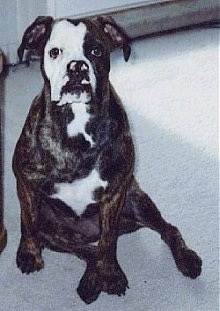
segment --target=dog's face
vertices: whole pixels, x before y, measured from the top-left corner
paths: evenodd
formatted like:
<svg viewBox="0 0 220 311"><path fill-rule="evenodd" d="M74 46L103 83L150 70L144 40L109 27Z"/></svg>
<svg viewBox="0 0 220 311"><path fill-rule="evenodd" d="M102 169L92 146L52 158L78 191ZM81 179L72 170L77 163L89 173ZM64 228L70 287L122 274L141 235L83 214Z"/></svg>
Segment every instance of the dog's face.
<svg viewBox="0 0 220 311"><path fill-rule="evenodd" d="M24 50L35 51L42 57L42 68L44 76L50 84L51 97L51 101L61 106L67 103L80 102L86 103L90 101L93 96L97 98L97 92L103 89L104 83L108 82L108 76L110 68L110 52L117 48L122 47L123 49L125 60L129 59L130 49L127 36L118 27L111 18L98 18L78 20L63 19L54 21L51 17L42 17L37 19L26 31L23 37L22 43L18 51L20 59L23 57Z"/></svg>
<svg viewBox="0 0 220 311"><path fill-rule="evenodd" d="M87 26L84 22L74 23L66 20L62 20L55 23L52 29L51 34L46 44L44 51L44 69L51 86L51 100L60 103L57 105L62 105L69 101L74 102L88 102L91 98L92 95L96 90L97 79L108 75L109 69L109 55L105 40L93 24L89 32Z"/></svg>

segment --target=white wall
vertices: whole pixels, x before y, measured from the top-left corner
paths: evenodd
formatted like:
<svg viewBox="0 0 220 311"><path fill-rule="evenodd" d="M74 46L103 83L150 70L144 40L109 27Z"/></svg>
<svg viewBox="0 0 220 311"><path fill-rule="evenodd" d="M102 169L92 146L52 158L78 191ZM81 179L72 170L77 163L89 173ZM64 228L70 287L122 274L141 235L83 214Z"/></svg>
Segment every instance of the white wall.
<svg viewBox="0 0 220 311"><path fill-rule="evenodd" d="M4 52L6 55L12 59L15 59L15 54L17 38L16 23L16 2L10 1L0 0L0 47Z"/></svg>
<svg viewBox="0 0 220 311"><path fill-rule="evenodd" d="M52 12L50 14L56 17L69 16L91 13L98 11L111 9L116 7L117 8L122 6L133 5L137 5L143 2L156 2L159 0L150 0L146 1L134 0L101 0L103 1L97 0L76 0L72 1L66 0L61 1L57 0L48 0L48 12Z"/></svg>
<svg viewBox="0 0 220 311"><path fill-rule="evenodd" d="M9 63L17 63L17 50L24 31L29 24L39 15L47 15L47 0L43 0L39 1L35 0L10 0L6 1L4 0L0 0L0 47L3 51Z"/></svg>

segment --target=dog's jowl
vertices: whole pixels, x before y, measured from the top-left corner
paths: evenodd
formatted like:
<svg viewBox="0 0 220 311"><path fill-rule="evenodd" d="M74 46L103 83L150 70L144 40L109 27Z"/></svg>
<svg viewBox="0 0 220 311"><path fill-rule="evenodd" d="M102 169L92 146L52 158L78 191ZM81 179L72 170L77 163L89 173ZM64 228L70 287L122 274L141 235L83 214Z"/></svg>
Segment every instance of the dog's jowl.
<svg viewBox="0 0 220 311"><path fill-rule="evenodd" d="M18 53L21 61L24 55L38 54L41 59L41 67L44 84L42 92L34 99L16 147L13 159L13 168L17 181L17 190L21 208L21 239L17 254L17 266L26 274L43 268L42 248L46 247L56 251L71 253L86 261L87 267L76 291L87 304L97 299L101 291L119 295L125 294L128 281L117 260L117 239L119 235L131 232L146 226L158 232L170 248L178 269L185 275L195 279L200 274L202 262L195 252L187 247L178 229L165 221L151 199L139 187L133 174L134 168L134 148L125 110L109 81L110 61L110 53L116 49L122 48L126 62L130 54L129 39L121 28L109 17L102 17L77 20L54 20L50 17L39 17L25 31ZM92 243L98 241L97 247Z"/></svg>

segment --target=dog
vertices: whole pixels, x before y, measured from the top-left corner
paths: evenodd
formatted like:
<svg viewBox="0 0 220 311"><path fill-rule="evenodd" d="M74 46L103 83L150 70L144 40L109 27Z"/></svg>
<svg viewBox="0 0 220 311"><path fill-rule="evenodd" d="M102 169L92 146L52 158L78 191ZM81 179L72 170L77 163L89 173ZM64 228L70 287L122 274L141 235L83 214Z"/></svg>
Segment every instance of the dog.
<svg viewBox="0 0 220 311"><path fill-rule="evenodd" d="M127 116L120 100L109 81L110 61L110 53L117 49L122 49L125 61L128 61L131 51L131 41L122 28L118 26L111 17L103 16L81 19L55 19L45 16L40 16L25 31L18 53L21 62L25 54L39 56L41 60L41 69L44 82L43 90L33 101L13 156L13 169L17 182L17 191L21 209L21 238L17 253L17 265L23 273L38 271L44 267L42 252L44 247L60 252L74 254L86 262L87 266L78 286L77 291L82 300L88 304L96 300L102 291L109 294L124 295L128 286L128 281L117 260L117 240L120 235L133 232L144 227L148 227L158 232L171 251L177 267L184 275L194 279L201 274L202 261L196 252L188 248L178 229L164 220L154 203L146 193L142 191L134 177L135 152Z"/></svg>

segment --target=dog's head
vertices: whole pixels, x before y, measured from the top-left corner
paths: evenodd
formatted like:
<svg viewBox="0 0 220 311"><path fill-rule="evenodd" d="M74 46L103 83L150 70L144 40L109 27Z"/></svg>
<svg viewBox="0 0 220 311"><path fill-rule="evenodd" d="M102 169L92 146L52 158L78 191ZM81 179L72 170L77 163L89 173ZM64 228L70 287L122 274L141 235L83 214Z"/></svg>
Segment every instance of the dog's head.
<svg viewBox="0 0 220 311"><path fill-rule="evenodd" d="M22 61L25 50L29 55L33 53L40 56L42 60L42 68L44 77L50 84L51 96L51 100L60 105L73 102L86 102L90 101L91 97L97 93L108 80L108 75L110 68L110 54L114 49L123 48L124 58L127 61L130 55L129 38L124 32L114 21L111 17L105 17L100 17L79 20L65 19L54 20L52 17L39 17L28 27L23 36L22 42L18 50L19 59Z"/></svg>

